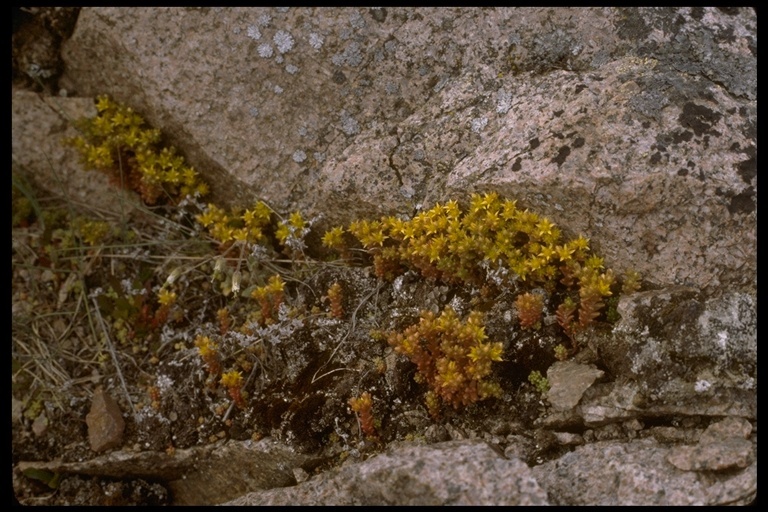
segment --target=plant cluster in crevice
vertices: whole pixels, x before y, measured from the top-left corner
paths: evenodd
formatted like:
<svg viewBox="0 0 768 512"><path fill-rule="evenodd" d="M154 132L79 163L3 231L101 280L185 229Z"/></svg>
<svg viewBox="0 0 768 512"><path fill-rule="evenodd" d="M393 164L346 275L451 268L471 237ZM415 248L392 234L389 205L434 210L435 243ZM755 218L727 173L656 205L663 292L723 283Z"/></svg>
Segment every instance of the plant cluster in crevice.
<svg viewBox="0 0 768 512"><path fill-rule="evenodd" d="M544 371L553 358L566 359L581 349L581 335L616 320L616 296L639 289L640 277L631 272L618 279L581 235L568 240L554 223L492 192L435 205L410 217L385 216L332 227L321 236L312 232L315 221L298 211L282 215L262 200L245 207L224 208L199 202L209 190L195 170L132 110L100 96L95 118L78 122L82 135L68 141L81 151L85 166L106 172L114 181L138 193L149 210L169 216L162 223L184 229L164 243L124 254L112 248L116 241L130 245L126 232L102 220L79 218L65 221L71 237L58 244L80 245L81 253L98 261L135 259L133 268L126 263L111 266L135 273L81 282L85 302L95 304L118 348L146 355L136 364L139 377L132 385L146 394L134 406L160 424L187 395L194 397L195 427L164 426L186 442L215 440L224 426L234 436L281 434L309 448L319 448L330 438L348 447L349 428L339 426L338 418L358 419L359 430L368 441L385 442L401 437L403 408L423 405L434 420L458 416L469 408L491 404L514 384L547 389L541 373L509 379L501 373L513 368L526 343L547 337L549 354L540 364L525 362L526 369ZM389 310L394 294L417 290L445 290L428 305L416 292L408 309ZM35 221L29 201L14 189L15 225L27 225ZM339 259L322 261L311 258L310 233ZM184 222L171 222L173 212L180 212ZM406 376L412 384L397 383ZM151 252L163 249L162 258Z"/></svg>

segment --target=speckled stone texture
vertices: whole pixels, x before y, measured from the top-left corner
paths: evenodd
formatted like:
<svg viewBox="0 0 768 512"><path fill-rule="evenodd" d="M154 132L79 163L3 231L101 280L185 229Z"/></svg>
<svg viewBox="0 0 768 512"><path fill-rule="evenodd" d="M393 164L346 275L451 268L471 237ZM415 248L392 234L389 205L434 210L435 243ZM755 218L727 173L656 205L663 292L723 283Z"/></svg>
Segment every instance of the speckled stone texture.
<svg viewBox="0 0 768 512"><path fill-rule="evenodd" d="M198 8L82 9L74 34L64 47L66 73L60 83L73 94L88 96L107 93L137 109L162 130L216 186L216 198L234 203L265 199L279 209L323 213L328 224L388 213L408 214L435 201L464 196L471 190L496 190L549 217L572 233L585 233L614 269L634 268L657 285L689 285L713 292L726 288L755 290L756 258L756 16L753 9L681 8L532 8L460 9L402 8Z"/></svg>

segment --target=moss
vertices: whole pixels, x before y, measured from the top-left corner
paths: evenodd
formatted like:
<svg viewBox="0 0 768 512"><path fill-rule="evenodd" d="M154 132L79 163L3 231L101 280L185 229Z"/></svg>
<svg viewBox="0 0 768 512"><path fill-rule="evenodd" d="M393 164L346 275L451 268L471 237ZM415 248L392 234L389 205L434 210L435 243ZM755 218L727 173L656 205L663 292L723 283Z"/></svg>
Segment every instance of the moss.
<svg viewBox="0 0 768 512"><path fill-rule="evenodd" d="M539 391L541 395L546 395L550 389L550 385L548 379L542 375L539 371L533 371L529 374L528 381Z"/></svg>

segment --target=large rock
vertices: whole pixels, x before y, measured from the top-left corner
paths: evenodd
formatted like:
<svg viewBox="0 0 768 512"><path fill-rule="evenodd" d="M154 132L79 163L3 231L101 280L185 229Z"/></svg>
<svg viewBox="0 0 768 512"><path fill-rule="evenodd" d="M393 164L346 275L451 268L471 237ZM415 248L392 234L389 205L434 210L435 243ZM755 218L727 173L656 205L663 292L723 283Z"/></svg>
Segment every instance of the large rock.
<svg viewBox="0 0 768 512"><path fill-rule="evenodd" d="M706 300L700 292L689 288L679 287L633 294L620 299L618 310L622 317L611 333L591 333L587 342L596 352L611 381L593 384L595 370L573 362L555 363L548 373L552 383L549 397L553 411L541 422L545 427L558 428L568 425L598 426L637 419L646 420L679 417L737 417L757 419L757 316L755 295L740 293L730 293Z"/></svg>
<svg viewBox="0 0 768 512"><path fill-rule="evenodd" d="M619 303L618 310L622 318L609 336L597 338L595 342L602 359L611 372L637 382L649 398L666 396L669 403L674 395L708 397L725 388L746 392L755 398L754 410L756 408L757 366L757 320L756 297L750 294L730 293L706 300L697 290L682 287L638 293L624 298Z"/></svg>
<svg viewBox="0 0 768 512"><path fill-rule="evenodd" d="M390 448L387 452L360 463L349 464L322 474L296 486L250 493L228 503L234 505L408 505L414 506L433 505L548 505L546 494L532 477L530 469L518 459L507 459L482 441L452 441L428 446L408 445Z"/></svg>
<svg viewBox="0 0 768 512"><path fill-rule="evenodd" d="M325 214L328 222L348 221L352 216L412 212L420 205L467 193L468 189L497 190L551 217L570 232L587 234L615 269L635 268L653 283L693 285L710 292L727 287L754 290L756 265L756 15L752 9L676 8L672 9L551 9L529 8L475 9L322 9L316 8L222 9L82 9L73 37L65 45L66 74L60 84L79 95L109 94L131 105L166 133L216 186L217 198L240 203L262 197L281 210L296 209Z"/></svg>
<svg viewBox="0 0 768 512"><path fill-rule="evenodd" d="M757 491L757 462L753 459L747 459L746 467L723 472L682 470L667 459L675 460L679 448L667 446L652 439L644 439L631 442L599 442L580 447L558 459L532 468L532 472L541 486L546 489L550 502L557 505L665 505L748 505L755 499ZM724 442L718 453L722 456L732 453Z"/></svg>

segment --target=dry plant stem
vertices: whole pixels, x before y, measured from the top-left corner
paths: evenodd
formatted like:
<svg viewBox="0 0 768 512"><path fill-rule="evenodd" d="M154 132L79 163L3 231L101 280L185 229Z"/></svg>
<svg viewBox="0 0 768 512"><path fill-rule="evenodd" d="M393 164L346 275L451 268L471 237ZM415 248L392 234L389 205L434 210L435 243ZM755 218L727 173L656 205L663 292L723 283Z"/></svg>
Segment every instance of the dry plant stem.
<svg viewBox="0 0 768 512"><path fill-rule="evenodd" d="M17 344L30 358L30 364L39 370L49 378L51 382L59 386L63 386L68 379L68 375L60 367L56 360L51 356L49 348L47 344L41 341L42 338L36 334L37 330L36 326L31 328L36 335L32 338L36 340L33 347L26 344L17 337L14 338ZM41 380L36 371L31 371L26 364L23 368L36 382ZM39 363L44 360L49 366Z"/></svg>
<svg viewBox="0 0 768 512"><path fill-rule="evenodd" d="M133 404L130 396L118 362L116 354L105 324L101 315L95 298L92 298L94 309L97 319L104 334L107 345L113 360L113 362L127 400L131 407L134 416L136 416L137 412Z"/></svg>
<svg viewBox="0 0 768 512"><path fill-rule="evenodd" d="M376 287L368 294L363 298L353 312L351 317L350 326L345 335L334 349L327 362L316 371L311 381L313 384L318 380L337 371L345 370L343 368L332 370L319 376L318 373L332 361L336 353L346 340L355 328L356 322L356 316L359 310L373 295L378 293L382 285L382 281L379 280Z"/></svg>
<svg viewBox="0 0 768 512"><path fill-rule="evenodd" d="M361 419L359 414L355 413L355 418L357 423L358 443L362 442L363 440L363 436Z"/></svg>

